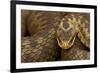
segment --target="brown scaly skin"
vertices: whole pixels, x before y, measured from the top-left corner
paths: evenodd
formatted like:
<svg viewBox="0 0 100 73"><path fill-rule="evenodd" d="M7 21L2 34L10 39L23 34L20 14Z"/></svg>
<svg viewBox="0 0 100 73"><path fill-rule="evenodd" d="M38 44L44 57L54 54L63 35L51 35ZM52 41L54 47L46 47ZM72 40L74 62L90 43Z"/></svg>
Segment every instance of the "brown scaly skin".
<svg viewBox="0 0 100 73"><path fill-rule="evenodd" d="M49 34L44 35L40 33L42 32L37 33L35 36L31 37L24 37L22 40L22 57L21 55L22 59L22 62L38 62L51 61L55 61L57 57L58 53L58 49L59 51L57 43L55 39L54 32L53 31L55 30L51 30L47 33ZM48 32L43 32L46 33ZM41 36L38 36L39 35Z"/></svg>
<svg viewBox="0 0 100 73"><path fill-rule="evenodd" d="M90 17L89 19L90 15L88 14L83 14L82 18L80 19L82 19L81 23L79 27L79 31L78 35L77 35L80 40L84 45L85 46L89 49L90 49Z"/></svg>
<svg viewBox="0 0 100 73"><path fill-rule="evenodd" d="M31 37L22 37L22 43L21 48L22 46L21 55L21 59L22 63L31 62L40 62L51 61L55 61L58 57L60 53L59 54L59 49L58 49L59 47L57 42L56 40L59 36L62 40L62 38L60 35L56 36L56 31L57 31L56 27L58 27L60 23L59 23L61 20L67 13L52 12L38 11L30 11L30 15L28 17L26 22L27 30L30 36ZM67 50L63 50L63 47L62 49L61 56L61 60L73 60L80 59L78 60L85 59L89 59L89 51L85 50L84 46L81 47L83 49L81 49L80 50L80 46L76 45L78 44L74 45L76 44L73 45L72 43L73 47L75 46L75 49L71 48ZM77 42L75 38L75 40L74 43ZM81 43L82 46L82 43L83 42L79 42L79 44ZM65 34L63 37L66 37ZM73 52L73 54L69 53L72 52ZM75 37L76 39L76 36L74 36ZM70 54L67 54L68 53Z"/></svg>
<svg viewBox="0 0 100 73"><path fill-rule="evenodd" d="M43 12L33 11L29 17L28 23L27 24L29 32L29 35L30 33L31 37L22 37L22 43L21 48L22 46L21 56L21 60L23 63L28 62L40 62L51 61L55 61L57 58L59 54L58 44L57 43L55 33L55 27L58 23L62 17L63 15L61 13L51 12ZM36 25L35 30L33 29L32 31L32 26L34 29L34 25Z"/></svg>
<svg viewBox="0 0 100 73"><path fill-rule="evenodd" d="M76 38L74 44L71 48L67 49L62 49L61 54L61 59L62 61L65 60L69 60L67 61L72 60L89 60L90 58L90 51L88 50L87 49L80 41L78 38Z"/></svg>
<svg viewBox="0 0 100 73"><path fill-rule="evenodd" d="M66 14L62 12L58 12L44 11L31 11L31 13L27 20L27 25L28 31L30 35L33 35L42 29L49 29L47 28L52 26L53 28L57 28L56 27L61 19L61 18ZM51 29L52 29L52 28L51 27Z"/></svg>

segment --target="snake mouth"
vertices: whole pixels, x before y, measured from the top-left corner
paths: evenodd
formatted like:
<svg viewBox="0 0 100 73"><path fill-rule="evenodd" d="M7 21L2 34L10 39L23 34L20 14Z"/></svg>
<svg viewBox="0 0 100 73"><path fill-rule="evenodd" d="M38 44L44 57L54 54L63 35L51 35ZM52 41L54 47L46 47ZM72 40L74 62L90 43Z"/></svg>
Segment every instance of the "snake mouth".
<svg viewBox="0 0 100 73"><path fill-rule="evenodd" d="M63 42L62 44L58 43L61 48L64 49L68 49L73 45L69 45L69 43Z"/></svg>
<svg viewBox="0 0 100 73"><path fill-rule="evenodd" d="M57 41L59 46L63 49L68 49L72 47L74 43L77 33L74 34L74 35L69 38L69 40L62 40L61 38L57 37Z"/></svg>

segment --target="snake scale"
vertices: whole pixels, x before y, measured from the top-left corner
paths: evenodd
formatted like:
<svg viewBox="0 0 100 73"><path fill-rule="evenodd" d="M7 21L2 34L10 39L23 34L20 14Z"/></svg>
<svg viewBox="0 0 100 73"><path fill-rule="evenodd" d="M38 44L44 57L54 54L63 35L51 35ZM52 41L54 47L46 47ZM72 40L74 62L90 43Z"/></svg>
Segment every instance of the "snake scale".
<svg viewBox="0 0 100 73"><path fill-rule="evenodd" d="M89 59L90 55L89 48L90 41L89 34L89 17L87 13L78 13L62 12L44 11L36 11L26 10L22 10L21 16L22 28L22 32L21 51L21 62L43 62L48 61L65 60L74 60Z"/></svg>

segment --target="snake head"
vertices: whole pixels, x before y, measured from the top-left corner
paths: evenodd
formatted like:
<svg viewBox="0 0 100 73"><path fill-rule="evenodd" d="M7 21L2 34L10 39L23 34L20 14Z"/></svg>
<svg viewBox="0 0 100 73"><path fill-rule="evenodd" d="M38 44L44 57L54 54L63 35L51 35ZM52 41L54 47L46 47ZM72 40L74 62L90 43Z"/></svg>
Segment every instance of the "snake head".
<svg viewBox="0 0 100 73"><path fill-rule="evenodd" d="M57 34L56 35L57 37L57 41L59 46L64 49L67 49L73 46L76 36L78 32L77 30L79 30L75 28L74 24L76 24L75 19L69 19L69 18L65 16L61 21L60 24L57 29Z"/></svg>
<svg viewBox="0 0 100 73"><path fill-rule="evenodd" d="M89 35L89 31L87 31L89 28L87 22L83 16L84 15L80 15L80 13L71 13L67 15L61 20L59 26L58 24L57 33L57 38L58 44L61 48L66 49L67 49L73 46L76 36L78 36L78 37L83 44L84 46L89 47L89 38L90 40ZM83 23L84 21L84 25Z"/></svg>

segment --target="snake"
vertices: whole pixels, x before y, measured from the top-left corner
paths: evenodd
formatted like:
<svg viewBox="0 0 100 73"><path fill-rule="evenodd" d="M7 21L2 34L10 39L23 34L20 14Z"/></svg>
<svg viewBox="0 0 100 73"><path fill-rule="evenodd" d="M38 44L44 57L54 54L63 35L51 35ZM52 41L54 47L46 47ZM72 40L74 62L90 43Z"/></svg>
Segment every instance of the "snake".
<svg viewBox="0 0 100 73"><path fill-rule="evenodd" d="M21 61L22 63L31 62L43 62L48 61L65 60L75 60L80 59L78 60L85 59L89 59L89 51L88 51L90 47L90 39L89 24L89 19L87 15L87 14L82 13L78 13L62 12L44 11L31 11L30 9L29 13L30 12L28 16L26 18L28 19L23 21L27 21L25 22L27 23L22 25L26 25L26 29L29 36L22 36L21 47ZM77 45L76 42L77 42L82 45Z"/></svg>
<svg viewBox="0 0 100 73"><path fill-rule="evenodd" d="M90 35L89 24L89 20L85 17L86 16L78 13L71 13L69 14L62 19L60 25L58 26L57 33L57 39L59 46L65 49L67 49L71 47L74 43L76 36L78 36L78 37L83 44L89 49L90 47Z"/></svg>

